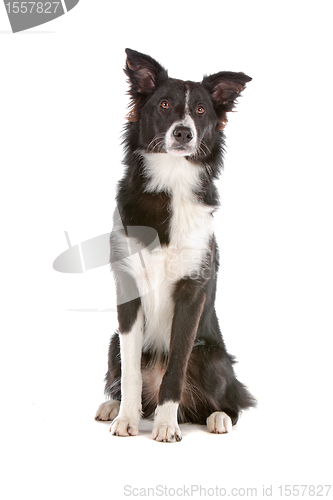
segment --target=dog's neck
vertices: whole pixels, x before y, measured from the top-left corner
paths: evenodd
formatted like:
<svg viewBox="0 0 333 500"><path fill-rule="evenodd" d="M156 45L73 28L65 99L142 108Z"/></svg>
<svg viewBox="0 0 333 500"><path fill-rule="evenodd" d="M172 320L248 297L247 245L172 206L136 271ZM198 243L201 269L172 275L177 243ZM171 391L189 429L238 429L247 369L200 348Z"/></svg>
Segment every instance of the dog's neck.
<svg viewBox="0 0 333 500"><path fill-rule="evenodd" d="M190 162L184 157L161 153L144 153L145 167L145 172L147 179L146 192L157 193L163 191L171 194L171 211L172 215L170 223L170 244L176 246L200 245L200 240L202 240L202 246L206 248L209 238L212 233L212 223L211 214L215 207L204 204L200 201L197 195L202 186L203 178L203 169L200 165Z"/></svg>
<svg viewBox="0 0 333 500"><path fill-rule="evenodd" d="M202 182L203 168L196 164L189 161L184 156L176 156L166 153L143 153L144 163L144 173L147 178L147 183L145 189L146 192L159 192L164 191L171 194L189 198L202 187Z"/></svg>

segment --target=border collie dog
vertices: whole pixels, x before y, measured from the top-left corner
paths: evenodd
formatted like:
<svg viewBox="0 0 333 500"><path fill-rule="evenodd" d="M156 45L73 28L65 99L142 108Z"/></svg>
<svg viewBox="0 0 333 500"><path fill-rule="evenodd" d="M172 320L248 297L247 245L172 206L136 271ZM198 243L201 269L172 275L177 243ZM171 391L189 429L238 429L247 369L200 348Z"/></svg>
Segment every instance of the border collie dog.
<svg viewBox="0 0 333 500"><path fill-rule="evenodd" d="M130 85L131 105L124 136L126 172L118 187L117 206L111 238L111 265L116 279L119 331L114 334L110 342L105 392L109 399L98 408L95 420L111 420L110 433L119 436L137 436L140 417L154 418L153 439L163 442L181 441L180 423L207 424L208 432L227 433L236 424L240 411L255 405L255 400L243 385L236 379L233 368L234 358L227 352L220 330L214 306L218 265L218 252L213 230L213 214L219 205L215 182L223 165L224 127L239 95L251 78L242 73L222 72L204 77L201 83L170 78L166 70L151 57L126 48L127 59L125 69Z"/></svg>

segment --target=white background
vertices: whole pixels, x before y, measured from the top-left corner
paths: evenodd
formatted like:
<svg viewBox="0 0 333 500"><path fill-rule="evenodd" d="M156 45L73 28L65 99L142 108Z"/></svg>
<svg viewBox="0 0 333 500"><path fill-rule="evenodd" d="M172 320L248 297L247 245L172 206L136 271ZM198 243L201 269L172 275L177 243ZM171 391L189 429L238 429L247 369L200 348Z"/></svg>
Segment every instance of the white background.
<svg viewBox="0 0 333 500"><path fill-rule="evenodd" d="M331 483L332 374L331 367L332 303L332 178L332 31L330 2L224 2L82 1L71 12L50 23L22 33L12 35L4 6L0 5L1 89L1 338L2 426L1 448L4 458L3 498L66 499L123 498L124 486L140 487L196 485L225 488L256 487L261 498L263 485L273 487L273 498L279 498L278 485L325 485ZM94 422L94 412L103 398L103 378L106 371L108 341L117 324L115 312L72 312L67 309L114 308L113 282L108 266L80 275L58 273L52 269L53 260L67 247L64 231L68 231L72 244L110 231L116 181L122 175L120 135L126 112L125 46L148 53L168 68L171 77L201 81L202 75L224 70L243 71L252 77L226 130L228 148L224 172L218 184L222 204L215 223L221 254L217 309L228 350L238 358L237 374L259 400L258 409L245 412L230 435L213 436L200 426L182 426L183 442L172 445L157 443L150 439L151 422L143 422L140 436L133 438L110 437L107 424Z"/></svg>

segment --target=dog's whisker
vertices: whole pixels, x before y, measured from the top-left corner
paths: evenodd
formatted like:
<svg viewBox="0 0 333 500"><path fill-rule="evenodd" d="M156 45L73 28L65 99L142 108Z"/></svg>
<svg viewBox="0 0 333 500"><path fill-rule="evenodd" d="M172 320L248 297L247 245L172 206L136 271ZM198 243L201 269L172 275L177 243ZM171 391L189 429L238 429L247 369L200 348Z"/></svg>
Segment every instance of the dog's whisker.
<svg viewBox="0 0 333 500"><path fill-rule="evenodd" d="M211 151L205 142L205 141L202 140L201 143L206 149L210 155L211 153L212 155ZM207 155L206 152L205 154Z"/></svg>
<svg viewBox="0 0 333 500"><path fill-rule="evenodd" d="M200 145L199 149L201 153L202 152L203 155L206 156L206 154L202 147Z"/></svg>
<svg viewBox="0 0 333 500"><path fill-rule="evenodd" d="M154 147L153 147L151 151L153 152L155 148L161 145L163 145L164 141L163 140L158 142L157 142Z"/></svg>
<svg viewBox="0 0 333 500"><path fill-rule="evenodd" d="M151 145L157 140L163 138L165 134L163 133L158 133L160 134L156 134L155 136L150 142L147 147L147 150L149 150Z"/></svg>

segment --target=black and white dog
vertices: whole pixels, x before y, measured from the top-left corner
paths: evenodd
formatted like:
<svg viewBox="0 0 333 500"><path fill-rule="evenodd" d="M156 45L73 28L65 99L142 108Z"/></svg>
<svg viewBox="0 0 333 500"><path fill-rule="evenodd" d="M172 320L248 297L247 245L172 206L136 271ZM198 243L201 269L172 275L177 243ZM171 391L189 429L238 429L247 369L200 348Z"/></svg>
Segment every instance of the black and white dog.
<svg viewBox="0 0 333 500"><path fill-rule="evenodd" d="M169 78L166 70L149 56L127 49L126 73L130 84L131 107L124 135L126 172L118 187L117 207L111 239L111 262L117 285L119 331L111 338L105 392L110 399L99 407L95 420L113 420L109 431L116 436L137 435L140 416L148 418L154 416L153 437L156 441L171 442L182 440L179 423L190 422L207 425L209 431L215 433L229 432L238 419L241 410L255 405L255 400L236 378L233 369L234 359L225 348L214 307L218 261L218 253L213 231L213 214L219 205L215 182L223 165L224 127L227 121L227 113L233 109L237 98L251 79L243 73L223 72L204 77L201 83Z"/></svg>

